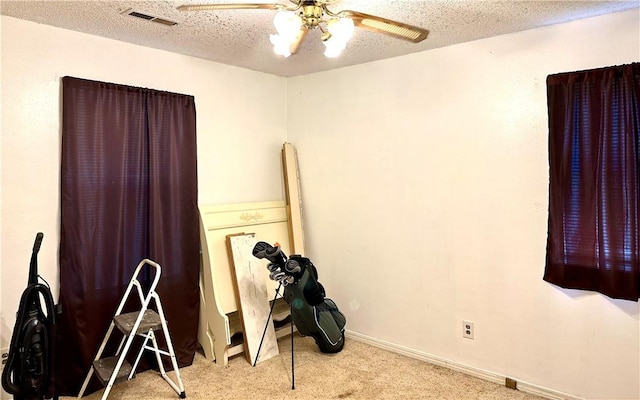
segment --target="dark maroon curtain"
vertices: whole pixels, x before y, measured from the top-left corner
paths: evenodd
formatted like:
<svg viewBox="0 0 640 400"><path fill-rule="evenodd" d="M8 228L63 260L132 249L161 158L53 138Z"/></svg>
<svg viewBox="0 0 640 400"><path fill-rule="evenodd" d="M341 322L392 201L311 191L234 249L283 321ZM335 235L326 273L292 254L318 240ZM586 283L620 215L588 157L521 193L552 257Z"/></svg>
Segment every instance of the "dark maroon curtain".
<svg viewBox="0 0 640 400"><path fill-rule="evenodd" d="M192 96L67 77L62 80L63 91L61 178L60 289L61 317L59 327L59 361L57 369L57 387L59 395L76 395L88 371L115 311L138 263L146 257L163 266L157 291L162 301L179 366L191 365L196 350L199 312L199 246L197 192L195 104ZM139 309L139 302L134 302L130 308ZM98 388L93 382L89 390Z"/></svg>
<svg viewBox="0 0 640 400"><path fill-rule="evenodd" d="M548 234L546 264L544 279L561 287L597 291L610 297L637 301L640 296L640 239L638 226L640 194L640 62L629 65L610 67L593 70L552 75L547 78L549 130L549 170L550 174Z"/></svg>

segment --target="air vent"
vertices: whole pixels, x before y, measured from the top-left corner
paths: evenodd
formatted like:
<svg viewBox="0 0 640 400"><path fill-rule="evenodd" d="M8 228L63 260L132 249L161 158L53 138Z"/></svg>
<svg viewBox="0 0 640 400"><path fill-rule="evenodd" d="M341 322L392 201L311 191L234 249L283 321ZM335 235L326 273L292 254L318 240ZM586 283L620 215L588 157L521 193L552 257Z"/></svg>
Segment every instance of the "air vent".
<svg viewBox="0 0 640 400"><path fill-rule="evenodd" d="M157 23L167 26L172 26L177 25L177 22L162 18L156 17L140 12L136 11L132 9L127 9L120 14L126 15Z"/></svg>

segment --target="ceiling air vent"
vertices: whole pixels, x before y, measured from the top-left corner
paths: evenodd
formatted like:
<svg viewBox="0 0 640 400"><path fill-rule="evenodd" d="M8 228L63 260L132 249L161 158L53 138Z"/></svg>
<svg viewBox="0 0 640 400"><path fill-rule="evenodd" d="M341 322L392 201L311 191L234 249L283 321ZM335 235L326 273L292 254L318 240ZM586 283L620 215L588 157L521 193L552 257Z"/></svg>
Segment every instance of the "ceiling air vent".
<svg viewBox="0 0 640 400"><path fill-rule="evenodd" d="M177 22L162 18L156 17L130 9L127 9L120 14L127 15L138 18L157 23L167 26L172 26L177 25Z"/></svg>

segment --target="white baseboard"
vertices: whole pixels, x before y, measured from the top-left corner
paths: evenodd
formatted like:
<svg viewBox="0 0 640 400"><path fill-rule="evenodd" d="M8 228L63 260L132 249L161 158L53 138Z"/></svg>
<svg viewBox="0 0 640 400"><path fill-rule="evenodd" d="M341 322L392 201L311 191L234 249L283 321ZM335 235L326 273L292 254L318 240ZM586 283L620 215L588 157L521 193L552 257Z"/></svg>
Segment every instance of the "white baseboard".
<svg viewBox="0 0 640 400"><path fill-rule="evenodd" d="M351 339L363 342L370 345L413 358L450 369L475 377L502 385L504 385L507 376L473 367L445 359L426 353L388 342L355 332L347 330L345 335ZM581 398L519 380L513 377L508 378L516 379L518 390L529 393L552 400L583 400Z"/></svg>

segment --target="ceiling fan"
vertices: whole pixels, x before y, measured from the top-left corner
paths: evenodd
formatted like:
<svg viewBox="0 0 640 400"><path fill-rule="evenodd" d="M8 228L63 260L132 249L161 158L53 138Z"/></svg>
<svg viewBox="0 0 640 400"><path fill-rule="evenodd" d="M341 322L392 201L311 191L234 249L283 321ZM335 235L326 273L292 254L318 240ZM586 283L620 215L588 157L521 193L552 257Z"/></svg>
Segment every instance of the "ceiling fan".
<svg viewBox="0 0 640 400"><path fill-rule="evenodd" d="M176 8L181 11L209 11L243 9L264 9L278 11L274 19L274 24L279 34L270 36L275 52L286 57L297 52L300 44L311 29L319 29L322 33L321 39L326 46L325 56L330 57L336 57L344 49L355 27L361 28L416 43L425 39L430 31L418 27L384 18L355 11L347 10L333 12L326 7L340 0L288 0L293 4L287 5L276 3L229 3L207 4L185 4Z"/></svg>

